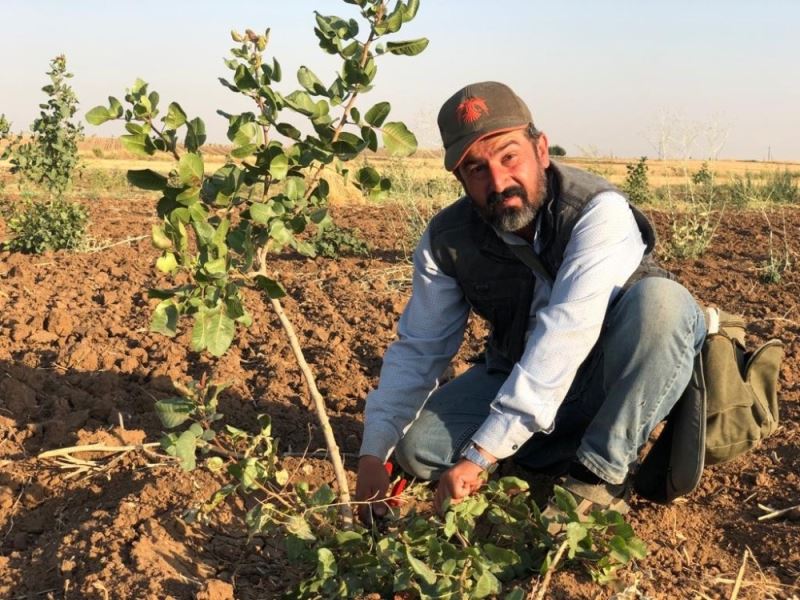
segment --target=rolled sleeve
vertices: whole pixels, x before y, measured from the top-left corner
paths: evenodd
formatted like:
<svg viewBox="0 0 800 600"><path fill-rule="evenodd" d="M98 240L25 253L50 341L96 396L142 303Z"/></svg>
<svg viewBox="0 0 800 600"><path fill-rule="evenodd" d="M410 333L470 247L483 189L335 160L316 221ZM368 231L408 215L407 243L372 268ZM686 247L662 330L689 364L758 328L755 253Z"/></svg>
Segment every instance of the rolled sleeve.
<svg viewBox="0 0 800 600"><path fill-rule="evenodd" d="M385 353L378 387L367 395L364 422L364 430L360 455L374 455L385 461L418 415L430 393L436 388L439 379L462 342L469 312L469 307L457 282L441 271L434 259L430 247L430 236L426 230L413 256L414 268L411 297L398 323L398 336Z"/></svg>

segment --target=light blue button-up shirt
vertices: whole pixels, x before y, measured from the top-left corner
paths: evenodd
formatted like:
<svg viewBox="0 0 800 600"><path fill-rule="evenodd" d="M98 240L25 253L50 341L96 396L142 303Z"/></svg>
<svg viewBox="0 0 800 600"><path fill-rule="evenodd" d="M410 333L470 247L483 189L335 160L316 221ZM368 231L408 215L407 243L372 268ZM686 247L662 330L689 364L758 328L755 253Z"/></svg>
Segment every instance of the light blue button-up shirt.
<svg viewBox="0 0 800 600"><path fill-rule="evenodd" d="M536 432L552 430L556 412L564 399L580 366L598 339L608 307L640 263L646 247L626 199L616 192L602 192L589 202L578 219L564 253L564 259L552 285L532 272L531 276L536 278L524 353L493 400L488 417L471 439L499 459L509 457ZM426 230L414 254L413 292L398 324L398 339L386 350L378 387L367 396L361 455L373 455L386 460L406 430L410 427L461 344L470 308L456 280L442 272L433 258L429 234ZM526 244L525 240L513 234L498 232L506 244ZM538 231L533 248L538 251Z"/></svg>

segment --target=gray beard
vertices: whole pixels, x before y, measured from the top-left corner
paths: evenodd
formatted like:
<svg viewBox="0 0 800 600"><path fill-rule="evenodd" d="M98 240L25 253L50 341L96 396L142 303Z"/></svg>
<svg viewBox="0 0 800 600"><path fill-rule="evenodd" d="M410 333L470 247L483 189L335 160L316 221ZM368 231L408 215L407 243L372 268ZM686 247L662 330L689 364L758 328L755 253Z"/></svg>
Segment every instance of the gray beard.
<svg viewBox="0 0 800 600"><path fill-rule="evenodd" d="M482 212L488 223L500 231L513 233L522 229L534 221L547 196L547 179L543 168L540 175L538 188L535 193L536 198L529 198L526 194L521 196L522 204L521 208L512 208L505 210L495 210L490 206L485 208Z"/></svg>
<svg viewBox="0 0 800 600"><path fill-rule="evenodd" d="M541 203L535 207L532 203L525 201L521 208L517 208L504 211L499 214L493 213L490 219L490 224L498 230L505 232L515 232L525 227L535 219L538 212L538 207Z"/></svg>

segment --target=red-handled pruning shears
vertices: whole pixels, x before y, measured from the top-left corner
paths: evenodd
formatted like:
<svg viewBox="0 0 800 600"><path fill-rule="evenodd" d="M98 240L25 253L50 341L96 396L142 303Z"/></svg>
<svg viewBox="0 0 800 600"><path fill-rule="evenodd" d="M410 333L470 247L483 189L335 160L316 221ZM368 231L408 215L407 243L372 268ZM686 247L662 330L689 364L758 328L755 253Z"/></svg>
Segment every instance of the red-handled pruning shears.
<svg viewBox="0 0 800 600"><path fill-rule="evenodd" d="M401 503L400 499L398 497L405 489L408 483L407 479L401 477L393 484L389 497L386 502L389 507L399 507ZM393 466L391 462L385 462L384 467L388 475L391 477L393 470Z"/></svg>

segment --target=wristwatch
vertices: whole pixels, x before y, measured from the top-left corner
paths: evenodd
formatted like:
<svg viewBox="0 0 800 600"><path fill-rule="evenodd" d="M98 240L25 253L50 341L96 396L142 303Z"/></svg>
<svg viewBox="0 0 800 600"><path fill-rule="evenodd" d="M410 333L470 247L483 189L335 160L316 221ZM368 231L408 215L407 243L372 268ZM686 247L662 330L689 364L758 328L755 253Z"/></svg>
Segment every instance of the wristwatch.
<svg viewBox="0 0 800 600"><path fill-rule="evenodd" d="M474 443L470 443L461 454L461 457L477 465L490 474L494 472L498 466L498 462L492 462L486 458L481 453L476 447Z"/></svg>

